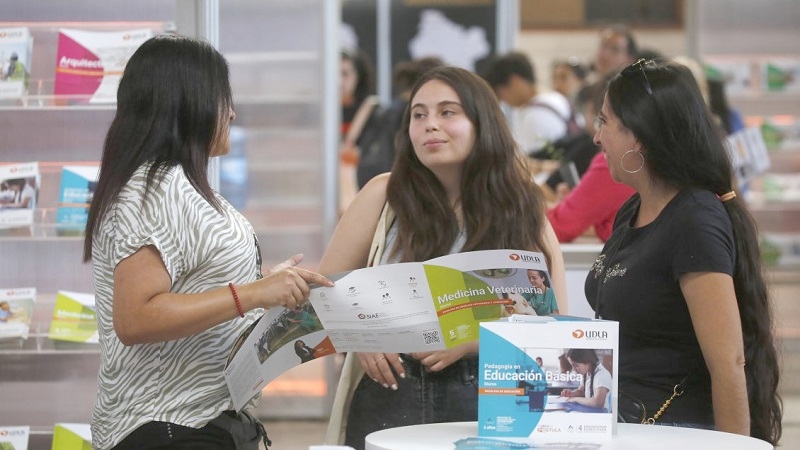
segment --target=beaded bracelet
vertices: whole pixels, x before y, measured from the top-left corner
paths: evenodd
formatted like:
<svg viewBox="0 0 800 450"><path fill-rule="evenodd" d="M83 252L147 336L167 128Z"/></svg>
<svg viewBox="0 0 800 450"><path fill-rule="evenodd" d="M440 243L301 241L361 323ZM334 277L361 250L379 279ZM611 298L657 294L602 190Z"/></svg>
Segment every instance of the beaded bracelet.
<svg viewBox="0 0 800 450"><path fill-rule="evenodd" d="M233 283L229 283L228 286L233 296L234 301L239 315L240 317L244 318L244 312L239 299L236 291L234 287Z"/></svg>

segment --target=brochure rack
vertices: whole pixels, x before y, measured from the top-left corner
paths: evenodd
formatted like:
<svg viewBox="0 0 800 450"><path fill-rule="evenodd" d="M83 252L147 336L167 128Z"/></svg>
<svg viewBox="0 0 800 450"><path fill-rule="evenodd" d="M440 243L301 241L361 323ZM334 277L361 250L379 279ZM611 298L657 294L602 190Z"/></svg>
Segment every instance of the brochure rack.
<svg viewBox="0 0 800 450"><path fill-rule="evenodd" d="M323 149L326 137L320 112L328 98L321 92L324 78L322 40L312 34L323 33L324 18L333 11L326 2L305 2L289 5L284 2L225 2L221 4L199 0L146 0L134 3L76 0L67 8L47 8L22 2L0 20L0 28L25 27L31 31L33 45L27 90L20 98L0 98L0 119L5 133L0 146L0 163L37 162L42 180L32 226L0 229L0 252L4 260L0 274L0 287L34 286L39 293L28 339L12 339L0 346L0 394L10 406L0 411L0 426L31 426L30 448L50 448L55 423L89 423L96 393L100 353L98 345L53 341L48 336L57 291L93 292L91 265L82 264L83 240L79 227L57 227L58 209L73 202L60 201L60 186L65 167L98 165L106 131L115 113L115 105L86 103L75 95L54 95L59 30L64 28L91 31L151 30L153 34L173 32L195 36L212 27L222 35L219 48L229 61L237 116L231 155L213 163L210 172L213 184L239 208L257 229L266 268L300 251L306 255L304 266L314 267L324 249ZM308 396L279 392L273 399L283 403L290 395L293 401L281 408L267 407L271 413L321 416L327 413L325 366L317 366L313 381L323 386ZM280 33L282 39L273 39L269 33Z"/></svg>

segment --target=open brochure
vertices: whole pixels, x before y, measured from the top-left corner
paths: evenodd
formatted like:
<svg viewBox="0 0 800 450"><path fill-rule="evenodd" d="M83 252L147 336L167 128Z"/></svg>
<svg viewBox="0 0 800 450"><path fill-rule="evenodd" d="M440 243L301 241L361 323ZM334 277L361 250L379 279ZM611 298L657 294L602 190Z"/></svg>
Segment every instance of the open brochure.
<svg viewBox="0 0 800 450"><path fill-rule="evenodd" d="M528 270L540 272L546 287L550 284L545 259L541 253L516 250L488 250L453 254L422 262L393 264L361 269L329 276L336 283L334 287L313 286L307 304L299 311L276 308L269 309L239 340L232 351L224 374L236 409L241 409L268 383L290 368L313 359L339 352L415 352L441 350L478 339L480 322L497 320L516 314L536 314L533 302L555 301L554 297L543 295L545 290L529 281Z"/></svg>

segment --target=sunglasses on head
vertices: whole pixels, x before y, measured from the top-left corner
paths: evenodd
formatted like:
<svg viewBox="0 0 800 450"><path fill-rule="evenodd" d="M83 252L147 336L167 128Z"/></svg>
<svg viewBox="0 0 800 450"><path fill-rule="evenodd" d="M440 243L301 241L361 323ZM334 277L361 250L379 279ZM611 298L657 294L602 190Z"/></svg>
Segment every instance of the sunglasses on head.
<svg viewBox="0 0 800 450"><path fill-rule="evenodd" d="M643 58L639 59L639 60L622 70L621 75L628 77L636 76L640 72L643 78L643 85L649 96L653 94L652 88L650 84L645 71L645 67L652 68L656 67L655 61L651 60L646 60Z"/></svg>

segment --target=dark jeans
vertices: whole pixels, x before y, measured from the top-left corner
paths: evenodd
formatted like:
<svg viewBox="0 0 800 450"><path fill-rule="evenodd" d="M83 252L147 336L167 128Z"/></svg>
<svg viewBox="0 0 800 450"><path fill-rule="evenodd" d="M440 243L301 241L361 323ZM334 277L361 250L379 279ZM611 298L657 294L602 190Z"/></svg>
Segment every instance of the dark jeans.
<svg viewBox="0 0 800 450"><path fill-rule="evenodd" d="M233 411L226 411L202 428L195 428L187 427L168 422L153 421L140 426L115 446L112 450L235 450L247 449L258 450L261 436L267 446L272 444L267 438L263 426L249 414L243 413L237 414Z"/></svg>
<svg viewBox="0 0 800 450"><path fill-rule="evenodd" d="M408 355L402 355L406 377L397 379L399 388L395 391L383 387L367 377L363 377L354 393L348 416L345 444L351 446L357 450L363 450L365 446L365 437L372 432L393 427L430 423L470 421L477 421L478 386L477 371L478 363L477 356L464 358L440 372L429 372Z"/></svg>

